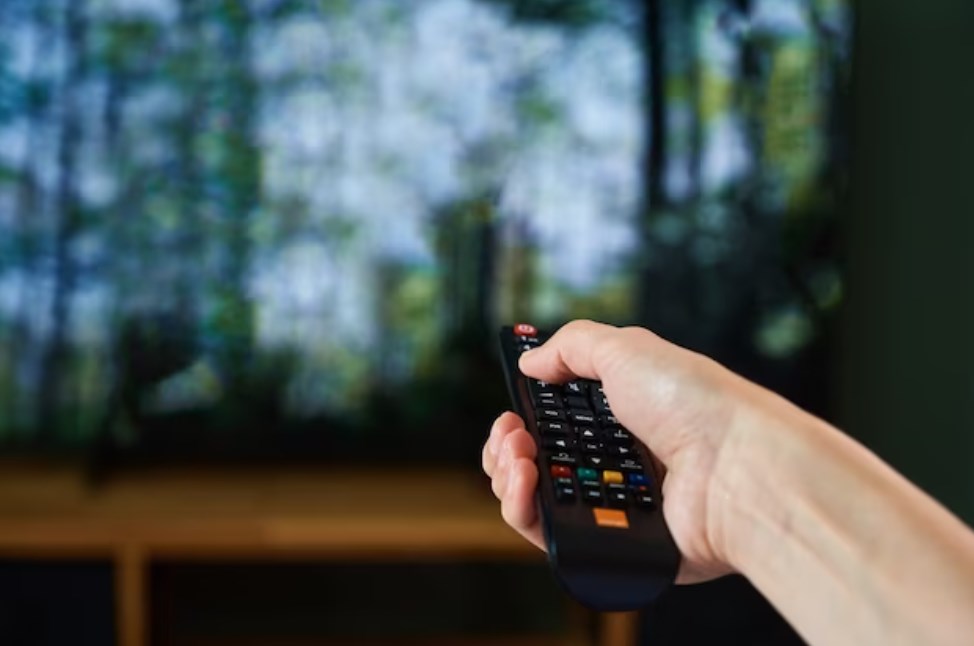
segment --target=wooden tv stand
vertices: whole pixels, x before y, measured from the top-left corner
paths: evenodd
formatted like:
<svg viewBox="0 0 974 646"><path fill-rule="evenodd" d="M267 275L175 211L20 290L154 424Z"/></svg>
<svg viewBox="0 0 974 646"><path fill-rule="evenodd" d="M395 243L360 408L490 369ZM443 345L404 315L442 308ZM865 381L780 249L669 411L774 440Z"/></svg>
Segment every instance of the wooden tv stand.
<svg viewBox="0 0 974 646"><path fill-rule="evenodd" d="M455 562L465 560L538 563L543 557L502 522L496 501L490 496L486 479L468 471L435 470L291 469L274 468L149 470L119 474L96 488L84 483L80 469L65 466L0 463L0 558L37 560L106 559L114 563L117 626L120 646L142 646L150 640L148 571L152 561L204 563L255 561ZM601 614L595 643L605 646L629 646L636 641L637 621L635 614ZM540 643L587 644L590 640L572 634ZM524 641L511 636L502 643L537 644L537 639ZM448 643L484 645L484 640L452 640ZM387 483L397 483L393 492Z"/></svg>

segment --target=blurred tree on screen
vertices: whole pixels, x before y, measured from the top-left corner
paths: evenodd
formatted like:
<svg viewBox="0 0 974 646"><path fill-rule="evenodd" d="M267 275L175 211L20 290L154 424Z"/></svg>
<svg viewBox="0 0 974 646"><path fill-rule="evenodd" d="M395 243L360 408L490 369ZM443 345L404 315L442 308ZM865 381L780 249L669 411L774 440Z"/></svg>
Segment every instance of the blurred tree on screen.
<svg viewBox="0 0 974 646"><path fill-rule="evenodd" d="M578 316L648 324L701 349L737 346L745 356L786 359L810 344L809 318L833 305L842 292L836 269L816 245L829 233L842 128L832 102L842 84L845 3L838 0L664 3L659 0L245 0L29 0L0 3L0 442L78 445L99 434L133 437L148 425L226 432L385 428L391 418L432 432L497 403L468 385L492 367L492 333L499 323L524 318L549 326ZM438 423L431 418L444 399L452 406Z"/></svg>

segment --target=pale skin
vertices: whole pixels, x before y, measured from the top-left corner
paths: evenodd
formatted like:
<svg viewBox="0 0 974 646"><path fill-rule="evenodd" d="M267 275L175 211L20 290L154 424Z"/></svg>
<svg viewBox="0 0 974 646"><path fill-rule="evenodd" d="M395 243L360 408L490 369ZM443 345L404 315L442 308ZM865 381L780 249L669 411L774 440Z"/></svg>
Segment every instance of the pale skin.
<svg viewBox="0 0 974 646"><path fill-rule="evenodd" d="M663 513L683 556L678 583L699 582L735 572L745 575L811 645L909 644L946 645L974 644L974 531L847 435L776 395L740 377L710 359L676 346L641 328L618 328L581 320L563 327L543 347L524 354L519 368L530 377L560 383L577 377L601 380L616 417L648 446L668 471L663 481ZM545 549L533 497L538 478L535 444L518 415L506 412L495 422L483 452L483 464L506 522L537 547Z"/></svg>

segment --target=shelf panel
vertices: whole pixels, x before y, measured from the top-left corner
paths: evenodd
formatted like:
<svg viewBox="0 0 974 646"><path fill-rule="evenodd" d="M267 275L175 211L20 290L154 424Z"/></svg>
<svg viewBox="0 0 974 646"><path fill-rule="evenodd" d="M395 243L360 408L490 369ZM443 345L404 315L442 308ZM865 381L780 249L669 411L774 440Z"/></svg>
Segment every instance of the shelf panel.
<svg viewBox="0 0 974 646"><path fill-rule="evenodd" d="M86 487L77 471L52 467L0 469L0 553L13 556L103 555L122 547L143 549L149 559L156 556L213 559L261 554L269 557L416 558L454 559L459 558L542 559L542 555L503 523L486 479L468 471L369 470L169 470L125 474L97 488Z"/></svg>

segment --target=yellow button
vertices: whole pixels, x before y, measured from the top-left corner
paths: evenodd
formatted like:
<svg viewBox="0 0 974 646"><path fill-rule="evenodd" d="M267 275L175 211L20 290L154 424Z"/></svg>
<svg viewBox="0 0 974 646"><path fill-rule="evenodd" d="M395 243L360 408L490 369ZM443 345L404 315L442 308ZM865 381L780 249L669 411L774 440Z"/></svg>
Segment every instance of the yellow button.
<svg viewBox="0 0 974 646"><path fill-rule="evenodd" d="M607 484L619 484L623 483L623 473L616 471L607 470L603 472L603 482Z"/></svg>
<svg viewBox="0 0 974 646"><path fill-rule="evenodd" d="M594 508L593 511L597 525L605 527L621 528L626 529L630 527L625 512L617 509Z"/></svg>

